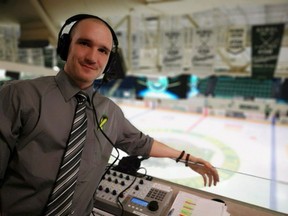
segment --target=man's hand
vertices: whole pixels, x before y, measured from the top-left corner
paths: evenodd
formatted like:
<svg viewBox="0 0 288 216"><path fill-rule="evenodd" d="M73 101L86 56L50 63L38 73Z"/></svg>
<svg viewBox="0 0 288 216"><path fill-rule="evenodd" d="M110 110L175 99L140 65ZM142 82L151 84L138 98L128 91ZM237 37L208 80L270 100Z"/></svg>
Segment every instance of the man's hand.
<svg viewBox="0 0 288 216"><path fill-rule="evenodd" d="M194 171L200 174L203 178L204 182L204 186L206 186L208 184L209 188L213 182L214 187L219 181L219 175L216 169L208 162L200 158L196 158L192 156L190 156L190 161L193 163L189 163L188 161L188 166ZM208 179L208 182L207 181Z"/></svg>

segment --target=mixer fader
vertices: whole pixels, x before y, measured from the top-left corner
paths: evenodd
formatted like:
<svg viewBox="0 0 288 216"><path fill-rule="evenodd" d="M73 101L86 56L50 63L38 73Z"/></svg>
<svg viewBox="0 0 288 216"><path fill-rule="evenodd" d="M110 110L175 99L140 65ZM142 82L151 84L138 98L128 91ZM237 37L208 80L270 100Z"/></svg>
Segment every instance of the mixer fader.
<svg viewBox="0 0 288 216"><path fill-rule="evenodd" d="M136 215L147 216L151 215L160 216L163 211L167 208L168 204L172 197L173 192L171 187L169 186L154 182L152 178L148 176L142 177L137 177L117 171L111 170L104 176L98 187L96 194L96 198L95 207L116 215L121 215L121 208L119 204L117 204L117 197L122 204L125 215Z"/></svg>

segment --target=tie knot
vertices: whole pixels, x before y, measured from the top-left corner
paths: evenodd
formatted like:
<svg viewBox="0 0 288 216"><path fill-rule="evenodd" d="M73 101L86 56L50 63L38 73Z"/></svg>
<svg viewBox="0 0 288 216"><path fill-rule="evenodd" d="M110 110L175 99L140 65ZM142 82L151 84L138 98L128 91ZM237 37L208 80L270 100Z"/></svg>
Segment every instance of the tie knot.
<svg viewBox="0 0 288 216"><path fill-rule="evenodd" d="M77 93L75 97L76 97L77 101L77 102L81 104L86 102L87 100L87 96L84 92L80 92L78 93Z"/></svg>

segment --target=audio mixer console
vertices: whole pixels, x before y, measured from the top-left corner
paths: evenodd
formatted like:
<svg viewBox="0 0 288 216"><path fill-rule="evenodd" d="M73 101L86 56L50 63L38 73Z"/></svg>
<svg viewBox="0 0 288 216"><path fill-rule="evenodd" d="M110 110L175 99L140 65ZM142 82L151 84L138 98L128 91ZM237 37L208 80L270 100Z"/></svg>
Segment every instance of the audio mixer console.
<svg viewBox="0 0 288 216"><path fill-rule="evenodd" d="M105 175L100 183L95 196L96 201L94 206L97 208L115 215L121 215L121 205L118 203L117 198L121 203L123 207L123 211L125 216L132 216L136 215L145 216L161 216L164 211L168 208L168 204L172 197L173 191L171 187L169 186L154 182L151 177L137 177L117 171L111 170Z"/></svg>

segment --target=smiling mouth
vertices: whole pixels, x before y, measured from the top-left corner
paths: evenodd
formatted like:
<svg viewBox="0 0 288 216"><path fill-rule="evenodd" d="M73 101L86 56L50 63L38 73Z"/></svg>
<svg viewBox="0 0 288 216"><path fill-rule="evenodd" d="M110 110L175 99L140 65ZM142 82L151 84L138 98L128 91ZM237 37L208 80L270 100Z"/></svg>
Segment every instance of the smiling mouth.
<svg viewBox="0 0 288 216"><path fill-rule="evenodd" d="M81 64L81 66L90 70L97 70L97 68L95 67L93 67L89 65L85 64Z"/></svg>

